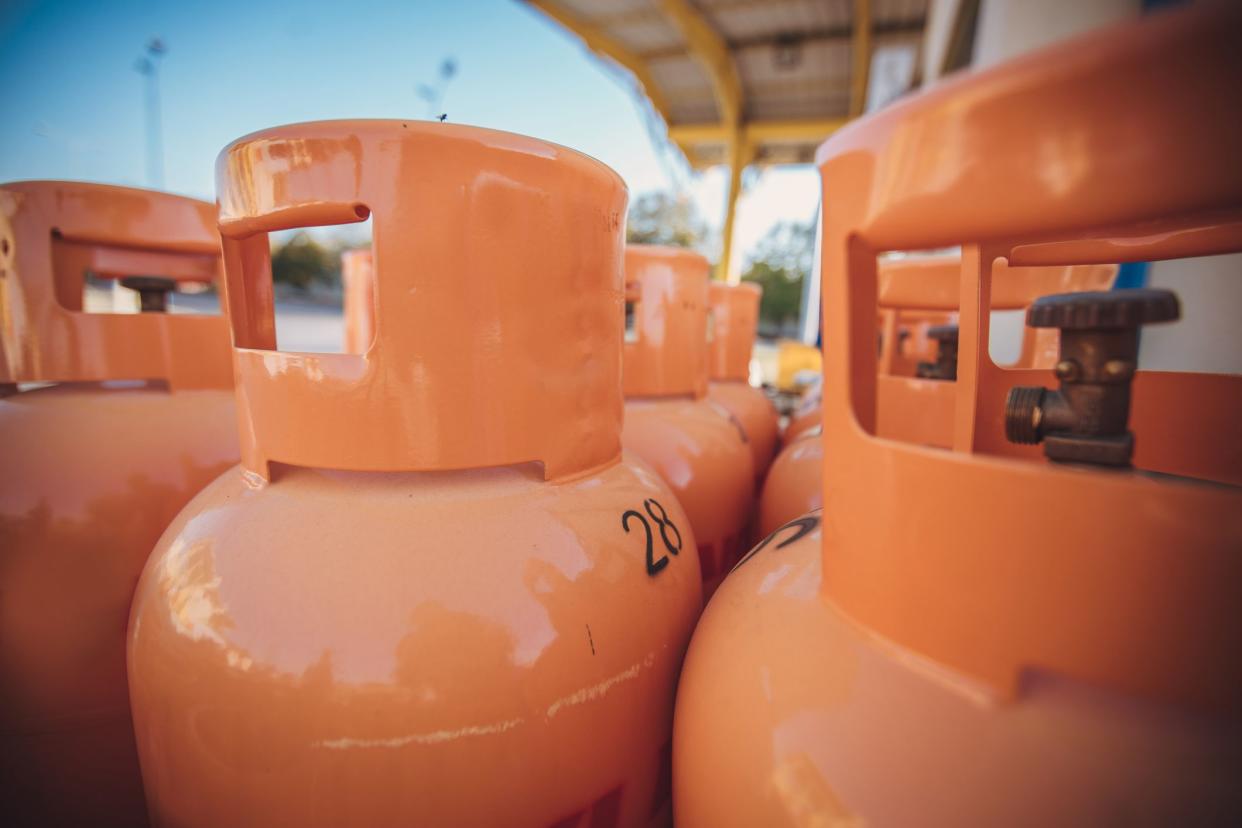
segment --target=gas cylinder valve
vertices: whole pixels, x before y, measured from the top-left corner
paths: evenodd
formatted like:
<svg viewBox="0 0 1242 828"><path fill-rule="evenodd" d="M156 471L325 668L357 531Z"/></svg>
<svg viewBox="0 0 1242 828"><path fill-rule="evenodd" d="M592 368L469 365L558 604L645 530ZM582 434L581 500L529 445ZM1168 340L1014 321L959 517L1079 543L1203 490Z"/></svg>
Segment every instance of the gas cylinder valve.
<svg viewBox="0 0 1242 828"><path fill-rule="evenodd" d="M935 362L920 362L916 369L916 375L921 378L945 380L956 380L959 329L957 324L947 324L930 327L927 331L928 338L937 342L937 354Z"/></svg>
<svg viewBox="0 0 1242 828"><path fill-rule="evenodd" d="M1040 387L1017 387L1010 389L1005 408L1006 437L1012 442L1022 444L1044 443L1046 456L1054 461L1129 466L1135 442L1128 426L1132 378L1137 366L1139 326L1176 320L1180 314L1179 301L1172 291L1153 289L1068 293L1042 297L1029 307L1026 320L1029 327L1061 329L1060 356L1053 370L1061 384L1057 390Z"/></svg>
<svg viewBox="0 0 1242 828"><path fill-rule="evenodd" d="M140 303L140 309L142 313L162 313L167 311L168 294L175 290L176 284L174 280L165 277L151 276L131 276L120 279L122 286L135 291L139 293Z"/></svg>

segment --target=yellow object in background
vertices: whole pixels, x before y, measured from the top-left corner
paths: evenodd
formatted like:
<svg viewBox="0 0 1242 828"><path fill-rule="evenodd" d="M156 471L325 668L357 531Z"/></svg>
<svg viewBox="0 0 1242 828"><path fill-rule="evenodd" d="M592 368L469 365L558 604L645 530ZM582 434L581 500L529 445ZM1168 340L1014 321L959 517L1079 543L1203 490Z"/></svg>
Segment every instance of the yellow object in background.
<svg viewBox="0 0 1242 828"><path fill-rule="evenodd" d="M777 388L783 392L796 392L807 384L807 375L820 375L822 371L822 359L820 351L813 346L790 340L781 342L779 346Z"/></svg>

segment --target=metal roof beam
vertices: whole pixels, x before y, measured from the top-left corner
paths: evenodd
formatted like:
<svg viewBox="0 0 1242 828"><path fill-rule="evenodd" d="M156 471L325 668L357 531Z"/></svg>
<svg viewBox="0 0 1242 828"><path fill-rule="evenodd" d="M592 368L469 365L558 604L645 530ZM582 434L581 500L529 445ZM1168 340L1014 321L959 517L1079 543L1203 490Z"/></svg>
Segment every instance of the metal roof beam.
<svg viewBox="0 0 1242 828"><path fill-rule="evenodd" d="M666 123L670 122L670 109L667 101L655 82L645 58L629 49L600 28L581 19L567 11L552 0L525 0L532 6L580 38L591 51L611 59L631 73L656 111Z"/></svg>
<svg viewBox="0 0 1242 828"><path fill-rule="evenodd" d="M741 50L777 46L789 42L804 46L822 43L844 43L853 40L854 28L852 24L845 26L839 26L801 31L731 39L727 42L734 53ZM872 21L872 39L904 36L922 36L926 28L926 18L918 18L913 20L882 23ZM679 47L640 50L637 54L645 60L664 60L685 56L685 51Z"/></svg>
<svg viewBox="0 0 1242 828"><path fill-rule="evenodd" d="M822 141L848 121L845 117L780 120L749 122L742 126L743 142L754 146L770 142L785 142ZM669 137L681 146L709 143L727 144L734 133L721 124L696 124L692 125L675 125L669 127Z"/></svg>
<svg viewBox="0 0 1242 828"><path fill-rule="evenodd" d="M729 270L736 205L740 193L741 173L753 156L753 148L746 140L742 130L744 111L743 87L727 43L702 14L686 0L656 0L656 5L685 39L689 53L699 61L710 78L720 117L720 127L728 132L727 157L731 173L723 230L722 254L717 269L717 278L726 279Z"/></svg>
<svg viewBox="0 0 1242 828"><path fill-rule="evenodd" d="M687 0L656 0L656 4L686 41L689 53L697 59L707 72L711 81L722 124L736 128L743 118L743 91L740 78L726 42L697 9L693 8Z"/></svg>

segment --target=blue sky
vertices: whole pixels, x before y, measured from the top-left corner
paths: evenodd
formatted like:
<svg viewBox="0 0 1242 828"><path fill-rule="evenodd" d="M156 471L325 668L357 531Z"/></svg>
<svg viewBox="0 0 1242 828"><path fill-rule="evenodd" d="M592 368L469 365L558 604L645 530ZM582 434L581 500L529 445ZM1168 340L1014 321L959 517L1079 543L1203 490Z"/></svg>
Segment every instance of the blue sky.
<svg viewBox="0 0 1242 828"><path fill-rule="evenodd" d="M656 152L625 74L593 58L577 40L517 0L302 2L270 4L232 0L105 0L101 2L5 0L0 6L0 80L5 90L6 116L0 120L0 179L67 178L146 186L142 77L133 68L150 36L161 35L170 49L161 66L165 189L211 199L213 160L225 143L252 131L282 123L342 117L423 117L428 113L414 86L433 80L443 59L451 55L459 65L442 107L451 121L514 131L558 142L595 156L616 169L629 183L632 195L659 189L686 190L713 228L719 225L724 187L723 170L696 175L686 170L674 152ZM739 208L738 246L743 255L777 219L808 220L814 213L818 184L814 171L806 167L764 172L747 191Z"/></svg>

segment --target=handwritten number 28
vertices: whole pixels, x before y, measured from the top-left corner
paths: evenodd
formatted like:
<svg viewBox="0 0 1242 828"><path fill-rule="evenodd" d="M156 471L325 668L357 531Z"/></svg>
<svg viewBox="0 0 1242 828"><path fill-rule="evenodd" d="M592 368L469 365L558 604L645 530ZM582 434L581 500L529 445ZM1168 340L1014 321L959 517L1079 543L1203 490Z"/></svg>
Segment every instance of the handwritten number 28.
<svg viewBox="0 0 1242 828"><path fill-rule="evenodd" d="M682 548L682 538L678 529L669 517L663 506L656 500L649 498L642 501L646 515L636 510L628 510L621 515L622 529L629 534L632 520L636 519L640 522L645 532L647 574L653 577L669 564L668 555L661 555L657 561L654 556L654 536L649 518L658 526L662 543L669 554L678 555Z"/></svg>

